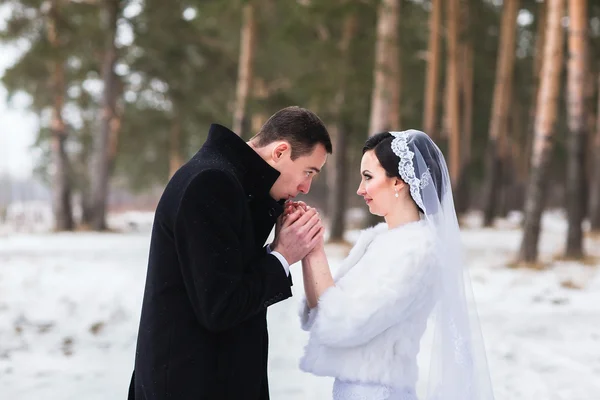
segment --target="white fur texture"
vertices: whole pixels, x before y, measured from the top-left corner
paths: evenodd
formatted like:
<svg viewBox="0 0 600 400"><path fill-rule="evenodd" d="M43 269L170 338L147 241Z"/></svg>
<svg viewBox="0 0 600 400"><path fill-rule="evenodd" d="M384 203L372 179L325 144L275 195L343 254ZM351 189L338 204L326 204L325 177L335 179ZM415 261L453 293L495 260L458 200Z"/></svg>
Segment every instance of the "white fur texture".
<svg viewBox="0 0 600 400"><path fill-rule="evenodd" d="M420 339L426 328L427 320L434 303L434 293L436 257L433 237L425 222L421 221L389 230L385 222L362 232L356 244L340 267L335 277L335 285L327 290L320 298L317 307L311 310L304 301L300 312L302 328L311 332L300 366L301 370L322 376L332 376L346 381L376 383L396 387L412 388L416 383L418 373L416 360Z"/></svg>

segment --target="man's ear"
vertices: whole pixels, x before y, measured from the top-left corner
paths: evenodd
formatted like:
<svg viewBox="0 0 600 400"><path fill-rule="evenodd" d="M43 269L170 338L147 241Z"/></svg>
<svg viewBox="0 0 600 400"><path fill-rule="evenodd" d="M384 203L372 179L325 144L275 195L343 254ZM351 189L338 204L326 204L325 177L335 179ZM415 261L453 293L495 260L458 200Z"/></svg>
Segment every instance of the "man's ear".
<svg viewBox="0 0 600 400"><path fill-rule="evenodd" d="M275 162L279 162L290 148L290 146L288 142L282 141L283 142L279 142L273 147L272 152L272 158Z"/></svg>

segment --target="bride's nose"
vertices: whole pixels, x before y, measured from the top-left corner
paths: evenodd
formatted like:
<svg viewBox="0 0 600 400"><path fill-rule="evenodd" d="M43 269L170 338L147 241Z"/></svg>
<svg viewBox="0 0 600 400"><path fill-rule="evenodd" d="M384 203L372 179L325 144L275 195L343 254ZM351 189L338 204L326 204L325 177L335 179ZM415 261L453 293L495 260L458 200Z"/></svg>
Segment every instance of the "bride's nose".
<svg viewBox="0 0 600 400"><path fill-rule="evenodd" d="M363 196L367 193L366 192L364 188L363 183L361 183L358 188L357 193L359 196Z"/></svg>

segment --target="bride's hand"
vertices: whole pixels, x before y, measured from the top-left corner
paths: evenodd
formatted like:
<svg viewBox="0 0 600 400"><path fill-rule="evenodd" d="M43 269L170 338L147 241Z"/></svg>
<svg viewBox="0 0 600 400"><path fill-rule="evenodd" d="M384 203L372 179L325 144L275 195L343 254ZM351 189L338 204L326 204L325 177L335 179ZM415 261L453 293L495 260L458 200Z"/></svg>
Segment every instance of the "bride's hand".
<svg viewBox="0 0 600 400"><path fill-rule="evenodd" d="M318 230L316 234L319 238L318 242L315 246L305 257L309 257L313 256L318 253L323 252L324 252L324 236L325 228L321 219L318 224ZM307 206L307 211L311 209L311 207Z"/></svg>

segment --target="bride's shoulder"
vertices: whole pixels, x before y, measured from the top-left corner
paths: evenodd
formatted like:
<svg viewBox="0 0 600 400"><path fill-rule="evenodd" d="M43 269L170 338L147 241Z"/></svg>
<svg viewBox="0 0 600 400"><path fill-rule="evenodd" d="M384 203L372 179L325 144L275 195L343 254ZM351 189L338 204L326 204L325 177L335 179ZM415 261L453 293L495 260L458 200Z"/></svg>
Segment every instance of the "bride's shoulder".
<svg viewBox="0 0 600 400"><path fill-rule="evenodd" d="M346 273L351 268L364 256L373 241L376 237L387 229L387 225L383 223L378 224L378 225L361 230L356 240L349 253L342 263L336 276L339 277Z"/></svg>
<svg viewBox="0 0 600 400"><path fill-rule="evenodd" d="M372 247L374 252L381 252L387 254L396 254L400 257L410 253L424 254L433 252L435 244L434 235L427 223L424 221L417 221L389 230L382 231L376 236Z"/></svg>
<svg viewBox="0 0 600 400"><path fill-rule="evenodd" d="M419 260L425 255L435 253L433 236L431 231L426 222L422 221L411 223L390 230L385 222L363 230L355 243L348 256L344 261L342 271L344 271L351 265L357 263L359 259L363 259L369 262L390 262L405 261L407 256L410 258L415 255Z"/></svg>
<svg viewBox="0 0 600 400"><path fill-rule="evenodd" d="M376 236L388 230L387 228L387 224L384 222L382 222L378 224L368 228L361 230L359 238L360 238L372 236Z"/></svg>
<svg viewBox="0 0 600 400"><path fill-rule="evenodd" d="M374 226L366 228L361 230L355 243L354 244L353 249L366 247L377 237L382 233L386 231L387 227L386 223L382 222Z"/></svg>

